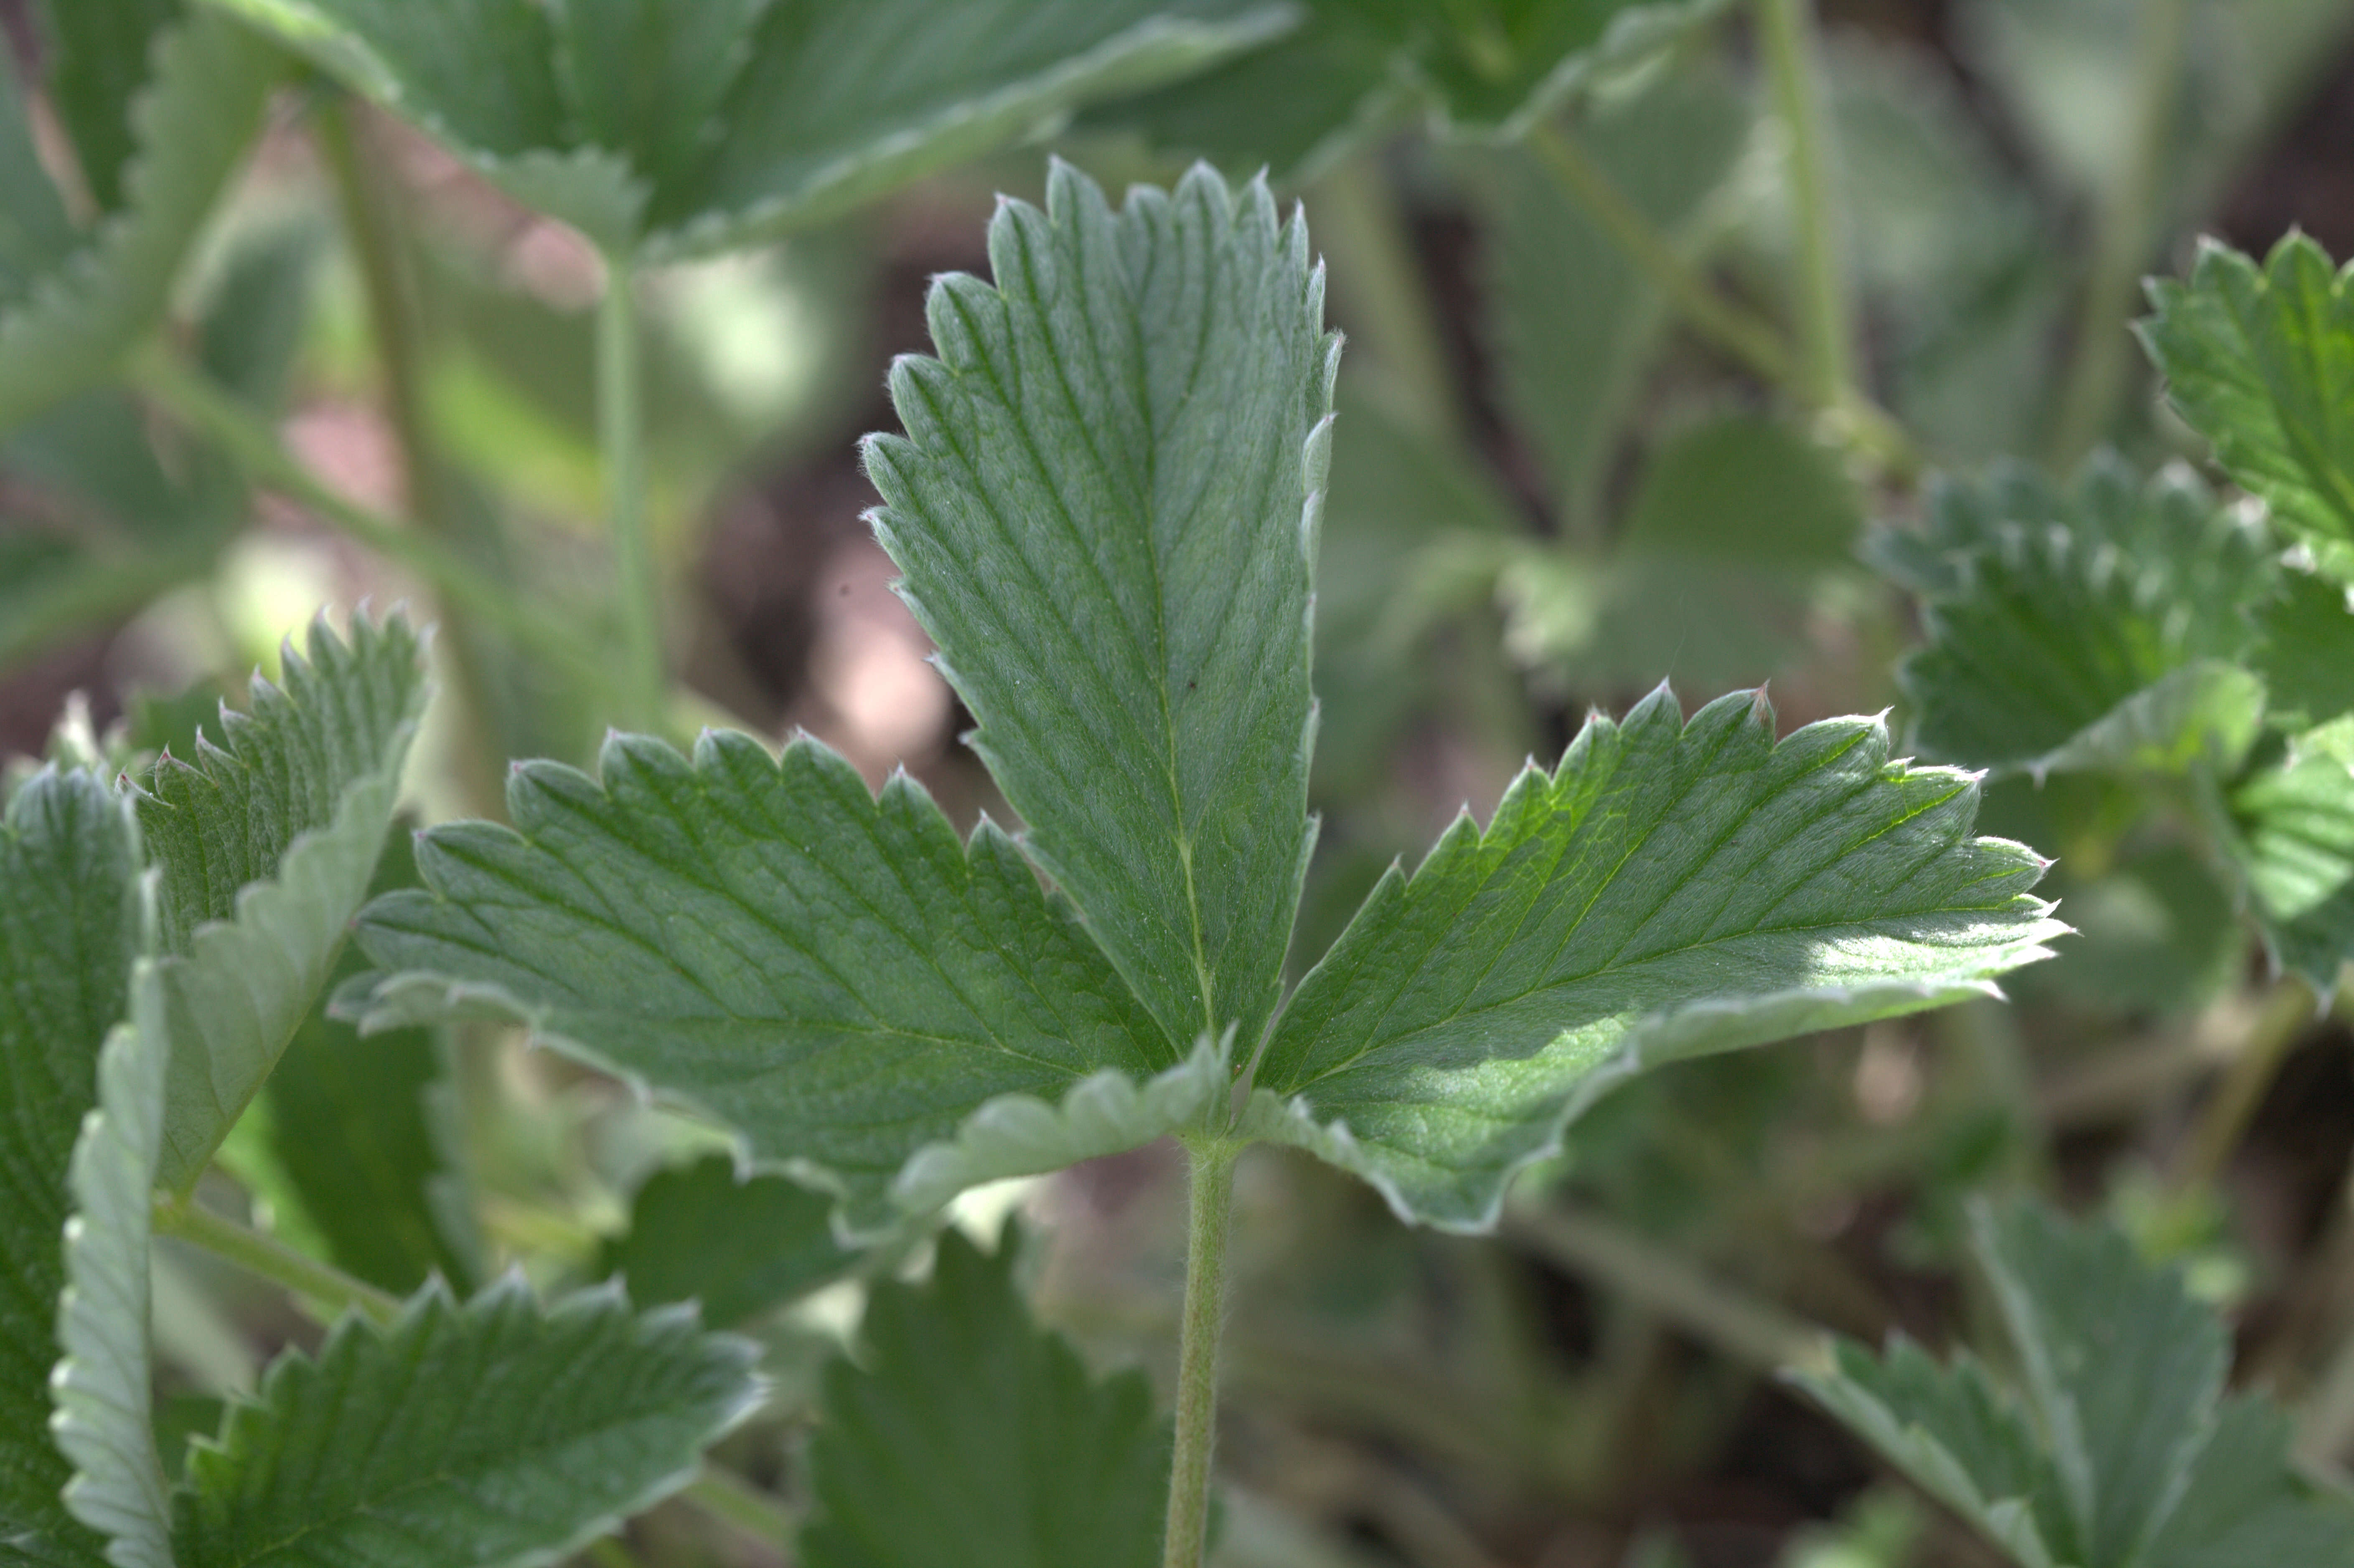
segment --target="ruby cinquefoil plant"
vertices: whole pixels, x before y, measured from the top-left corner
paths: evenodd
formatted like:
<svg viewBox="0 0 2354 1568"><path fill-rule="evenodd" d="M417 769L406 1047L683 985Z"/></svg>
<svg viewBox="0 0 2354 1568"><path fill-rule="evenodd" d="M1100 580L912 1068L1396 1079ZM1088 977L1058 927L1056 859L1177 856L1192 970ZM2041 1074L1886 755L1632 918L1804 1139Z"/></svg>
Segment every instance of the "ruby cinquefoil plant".
<svg viewBox="0 0 2354 1568"><path fill-rule="evenodd" d="M1512 1173L1558 1147L1564 1127L1610 1084L1648 1065L1979 996L2063 928L2031 891L2044 863L2022 845L1973 836L1975 779L1895 759L1878 720L1828 720L1778 740L1762 694L1734 694L1687 718L1664 688L1620 720L1594 717L1553 770L1529 768L1482 827L1466 814L1413 873L1394 867L1333 947L1287 997L1282 969L1315 826L1306 808L1315 717L1310 667L1313 566L1337 355L1303 219L1281 217L1262 182L1234 190L1206 168L1114 207L1083 175L1057 165L1044 210L1005 202L990 229L992 280L942 278L928 304L938 357L901 359L890 383L907 433L870 439L875 527L977 727L970 738L1024 823L1018 836L985 821L966 842L904 774L873 796L844 760L809 738L775 756L749 736L706 733L689 756L639 736L610 739L597 778L549 762L514 770L509 827L455 823L420 840L421 886L369 906L358 938L382 972L345 989L343 1006L375 1027L446 1017L496 1017L731 1128L748 1158L832 1191L847 1234L883 1234L975 1182L1056 1168L1174 1133L1191 1161L1192 1222L1164 1562L1198 1563L1206 1518L1222 1261L1235 1159L1253 1140L1298 1143L1374 1183L1404 1218L1474 1230L1492 1222Z"/></svg>

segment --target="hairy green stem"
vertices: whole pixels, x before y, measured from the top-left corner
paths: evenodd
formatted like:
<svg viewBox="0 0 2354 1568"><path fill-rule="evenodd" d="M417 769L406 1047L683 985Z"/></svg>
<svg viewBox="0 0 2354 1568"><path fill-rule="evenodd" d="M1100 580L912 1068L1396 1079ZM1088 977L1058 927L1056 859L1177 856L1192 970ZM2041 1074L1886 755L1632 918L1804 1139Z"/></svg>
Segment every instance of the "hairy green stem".
<svg viewBox="0 0 2354 1568"><path fill-rule="evenodd" d="M1819 407L1836 407L1845 401L1855 380L1851 293L1846 258L1846 234L1832 184L1833 146L1817 51L1811 0L1759 0L1758 18L1763 55L1786 142L1785 150L1797 235L1800 370Z"/></svg>
<svg viewBox="0 0 2354 1568"><path fill-rule="evenodd" d="M2218 1179L2294 1043L2317 1018L2317 999L2305 980L2289 973L2278 981L2193 1128L2184 1158L2175 1175L2177 1191L2190 1192L2211 1186Z"/></svg>
<svg viewBox="0 0 2354 1568"><path fill-rule="evenodd" d="M416 529L386 518L333 491L287 451L268 424L203 375L161 350L142 357L133 372L136 386L180 423L218 446L245 471L250 482L294 500L334 528L418 575L440 596L581 678L602 680L601 665L567 629L526 606L445 545Z"/></svg>
<svg viewBox="0 0 2354 1568"><path fill-rule="evenodd" d="M159 1192L153 1202L153 1223L155 1234L189 1242L241 1268L321 1305L333 1317L353 1308L379 1322L388 1322L399 1313L400 1303L391 1295L294 1250L276 1239L219 1216L184 1197Z"/></svg>
<svg viewBox="0 0 2354 1568"><path fill-rule="evenodd" d="M597 399L600 453L605 470L606 503L620 629L620 706L623 722L641 730L659 727L667 683L661 629L660 591L649 535L644 461L642 362L633 268L628 257L609 253L598 327Z"/></svg>
<svg viewBox="0 0 2354 1568"><path fill-rule="evenodd" d="M452 544L457 535L441 467L429 434L420 357L423 335L412 279L398 241L399 224L384 181L372 174L358 153L345 100L331 95L314 111L315 138L335 188L349 246L355 259L383 384L384 404L400 462L407 514L421 531ZM483 651L465 607L454 600L442 606L443 632L463 710L466 788L477 809L495 817L503 808L505 752L494 725L495 704Z"/></svg>
<svg viewBox="0 0 2354 1568"><path fill-rule="evenodd" d="M2186 57L2190 9L2189 0L2145 0L2139 8L2127 162L2098 199L2091 263L2078 329L2053 427L2050 457L2062 469L2072 467L2097 442L2114 413L2128 358L2129 338L2126 319L2133 309L2135 288L2152 246Z"/></svg>
<svg viewBox="0 0 2354 1568"><path fill-rule="evenodd" d="M1195 1135L1185 1139L1189 1163L1189 1210L1186 1277L1181 1320L1174 1446L1164 1540L1163 1568L1201 1568L1205 1544L1215 1419L1218 1343L1223 1324L1225 1265L1237 1144L1215 1136Z"/></svg>
<svg viewBox="0 0 2354 1568"><path fill-rule="evenodd" d="M1688 325L1765 380L1784 388L1814 409L1835 438L1901 479L1917 472L1923 461L1910 435L1890 416L1849 383L1827 399L1811 382L1773 322L1723 295L1685 260L1671 239L1653 224L1572 137L1550 122L1540 121L1528 134L1528 142L1567 196L1587 211L1613 241L1633 260Z"/></svg>
<svg viewBox="0 0 2354 1568"><path fill-rule="evenodd" d="M1705 1273L1680 1256L1591 1213L1549 1208L1516 1212L1507 1221L1506 1234L1554 1264L1620 1293L1718 1350L1731 1360L1762 1372L1822 1361L1829 1334L1776 1304Z"/></svg>

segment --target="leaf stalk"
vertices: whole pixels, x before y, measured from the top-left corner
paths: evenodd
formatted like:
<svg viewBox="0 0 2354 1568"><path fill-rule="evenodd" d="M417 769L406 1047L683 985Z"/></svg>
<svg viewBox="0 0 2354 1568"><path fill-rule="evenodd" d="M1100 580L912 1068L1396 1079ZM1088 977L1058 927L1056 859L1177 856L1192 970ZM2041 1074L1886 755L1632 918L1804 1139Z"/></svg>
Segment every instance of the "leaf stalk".
<svg viewBox="0 0 2354 1568"><path fill-rule="evenodd" d="M607 275L598 322L597 405L599 447L605 471L606 503L621 637L621 716L627 725L644 731L658 727L667 683L661 624L660 592L649 533L643 438L642 347L635 294L636 272L629 257L608 252Z"/></svg>
<svg viewBox="0 0 2354 1568"><path fill-rule="evenodd" d="M153 1201L153 1224L155 1234L186 1241L256 1276L320 1304L331 1318L354 1308L379 1323L390 1322L398 1313L401 1304L391 1295L291 1248L276 1239L220 1216L183 1196L160 1192Z"/></svg>
<svg viewBox="0 0 2354 1568"><path fill-rule="evenodd" d="M1225 1262L1235 1160L1243 1145L1231 1139L1196 1135L1184 1139L1189 1165L1188 1262L1181 1323L1174 1444L1164 1542L1163 1568L1200 1568L1205 1547L1215 1420L1218 1342L1223 1326Z"/></svg>
<svg viewBox="0 0 2354 1568"><path fill-rule="evenodd" d="M1846 233L1831 182L1833 148L1818 54L1811 0L1760 0L1758 18L1763 56L1786 140L1785 152L1797 242L1797 315L1799 328L1799 371L1817 407L1837 408L1848 401L1856 380L1850 281L1846 259Z"/></svg>

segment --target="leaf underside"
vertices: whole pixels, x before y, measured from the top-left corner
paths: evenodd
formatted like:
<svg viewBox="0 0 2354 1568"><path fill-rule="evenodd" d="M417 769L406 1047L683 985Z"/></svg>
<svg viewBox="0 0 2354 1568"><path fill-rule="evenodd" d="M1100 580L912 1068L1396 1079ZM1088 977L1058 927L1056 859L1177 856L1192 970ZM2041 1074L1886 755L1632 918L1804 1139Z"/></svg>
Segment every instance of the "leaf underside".
<svg viewBox="0 0 2354 1568"><path fill-rule="evenodd" d="M1511 1172L1556 1147L1564 1126L1613 1082L1643 1066L1989 994L1998 973L2049 955L2043 943L2066 930L2030 892L2044 863L2023 845L1972 836L1978 786L1967 774L1890 761L1886 728L1874 719L1811 724L1776 745L1771 710L1759 694L1735 694L1709 704L1688 723L1664 686L1618 722L1592 717L1551 776L1532 768L1511 789L1485 832L1465 815L1410 877L1394 866L1327 958L1302 980L1257 1073L1252 1130L1304 1144L1377 1184L1404 1216L1468 1229L1491 1223Z"/></svg>
<svg viewBox="0 0 2354 1568"><path fill-rule="evenodd" d="M831 1228L832 1198L777 1175L742 1176L726 1155L711 1155L688 1164L657 1170L640 1185L632 1198L629 1230L607 1242L599 1255L598 1275L621 1277L631 1299L642 1307L698 1300L705 1321L722 1326L742 1323L839 1278L855 1266L861 1255L838 1244Z"/></svg>
<svg viewBox="0 0 2354 1568"><path fill-rule="evenodd" d="M1322 283L1299 218L1283 223L1262 180L1235 190L1199 166L1170 194L1140 187L1116 214L1092 183L1060 163L1050 175L1047 210L1004 203L989 229L994 287L960 274L936 282L928 309L938 359L903 357L893 366L892 395L908 434L869 438L866 465L885 503L873 515L877 537L906 574L902 593L939 649L941 666L980 723L970 740L1028 827L1025 847L1087 916L1088 927L1176 1048L1231 1030L1247 1051L1271 1014L1312 832L1306 810L1312 704L1309 686L1310 555L1322 490L1337 343L1321 326Z"/></svg>
<svg viewBox="0 0 2354 1568"><path fill-rule="evenodd" d="M824 1417L809 1449L813 1515L797 1544L807 1568L1142 1568L1159 1562L1170 1441L1168 1423L1155 1417L1150 1383L1135 1371L1096 1381L1066 1340L1034 1325L1013 1278L1016 1232L1008 1229L992 1257L951 1228L941 1234L932 1278L921 1287L895 1282L877 1287L863 1320L864 1366L838 1361L827 1372L822 1401Z"/></svg>
<svg viewBox="0 0 2354 1568"><path fill-rule="evenodd" d="M287 648L282 687L256 681L250 714L223 713L224 747L200 736L193 762L163 758L137 800L149 854L161 871L160 913L174 1044L162 1181L182 1190L191 1183L282 1054L327 979L351 916L365 897L389 824L407 754L426 695L418 636L398 616L378 624L356 616L348 642L314 622L304 658Z"/></svg>

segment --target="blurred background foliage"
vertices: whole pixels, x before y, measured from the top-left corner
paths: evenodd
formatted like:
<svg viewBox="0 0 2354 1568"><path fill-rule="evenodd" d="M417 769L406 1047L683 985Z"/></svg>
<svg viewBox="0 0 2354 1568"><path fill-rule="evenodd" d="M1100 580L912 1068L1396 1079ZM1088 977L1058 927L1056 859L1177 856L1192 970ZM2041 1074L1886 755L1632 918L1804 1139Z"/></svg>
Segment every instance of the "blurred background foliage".
<svg viewBox="0 0 2354 1568"><path fill-rule="evenodd" d="M1321 835L1297 948L1317 955L1384 866L1564 746L1589 705L1619 710L1666 679L1688 702L1770 681L1783 725L1903 704L1893 672L1917 625L1865 536L1921 514L1920 461L1969 474L2009 454L2066 469L2105 444L2146 469L2200 456L2123 332L2137 272L2179 270L2200 232L2261 252L2293 224L2354 252L2354 6L2344 0L1821 0L1835 253L1861 323L1854 374L1912 437L1892 452L1694 334L1543 150L1565 133L1684 260L1766 316L1787 320L1805 262L1759 32L1745 9L1684 5L1673 35L1547 95L1479 68L1477 33L1416 35L1402 74L1396 6L1329 2L1203 73L1044 116L1023 139L726 255L648 267L639 290L651 539L677 688L663 723L818 734L869 775L914 770L962 822L1007 810L956 738L964 723L864 526L854 438L894 422L882 388L890 356L924 348L923 288L939 271L974 269L994 192L1040 196L1045 145L1115 187L1206 157L1303 200L1348 341L1317 605ZM1992 783L1982 824L2061 856L2052 882L2083 936L1992 1002L1660 1073L1608 1100L1486 1240L1402 1230L1368 1190L1304 1159L1262 1150L1242 1173L1222 1561L1245 1565L1900 1568L1991 1559L1767 1372L1816 1326L1939 1343L1982 1338L1988 1308L1960 1268L1964 1192L2039 1183L2105 1212L2236 1315L2243 1370L2307 1405L2308 1457L2340 1460L2354 1432L2354 1085L2346 1013L2282 1008L2222 876L2178 819L2097 776ZM267 422L325 493L424 524L517 605L613 648L595 385L599 251L438 143L315 75L284 86L171 295L169 337ZM718 1230L695 1189L733 1183L709 1135L513 1042L413 1032L362 1040L318 1014L223 1154L208 1195L387 1290L521 1266L549 1285L622 1269L650 1299L701 1292L764 1340L778 1395L728 1456L790 1499L822 1366L854 1323L864 1281L899 1263L836 1252L811 1194L771 1178ZM557 661L323 522L317 498L264 486L131 392L101 385L0 430L0 753L37 754L70 692L136 748L186 751L217 699L322 604L435 603L441 701L410 789L419 821L497 812L507 758L588 759L615 709L601 661ZM1101 1363L1166 1367L1182 1252L1178 1164L1154 1149L965 1202L975 1232L1025 1210L1035 1302ZM122 201L122 127L74 111L72 45L24 0L4 0L16 71L0 71L0 195L24 255ZM166 1245L155 1286L173 1420L197 1430L279 1343L315 1341L316 1324L202 1255ZM638 1526L649 1561L767 1562L773 1554L673 1506ZM1573 27L1591 6L1522 7Z"/></svg>

